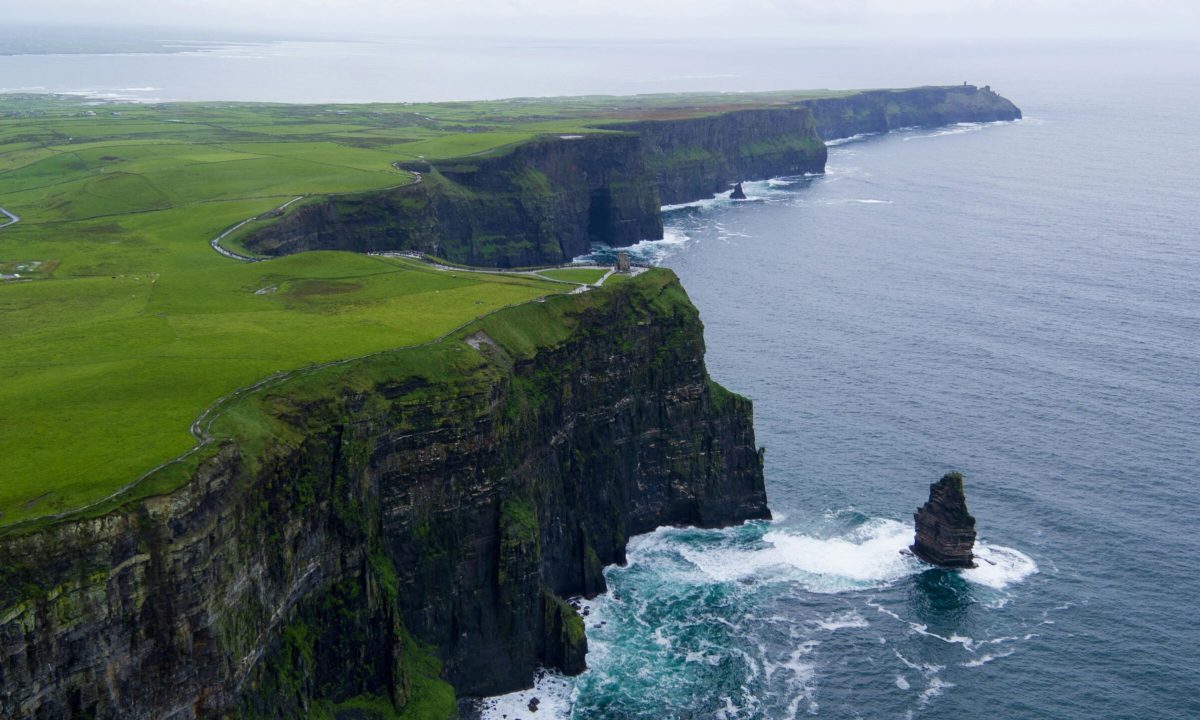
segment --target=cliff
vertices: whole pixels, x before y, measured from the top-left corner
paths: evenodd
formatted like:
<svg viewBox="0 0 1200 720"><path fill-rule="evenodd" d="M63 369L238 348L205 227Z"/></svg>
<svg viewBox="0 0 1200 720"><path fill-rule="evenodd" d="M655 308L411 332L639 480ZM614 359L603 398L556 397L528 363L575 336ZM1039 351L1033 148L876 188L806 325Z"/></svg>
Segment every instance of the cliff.
<svg viewBox="0 0 1200 720"><path fill-rule="evenodd" d="M880 133L907 127L932 127L962 122L988 122L1021 119L1022 113L1012 102L994 92L988 87L980 88L970 85L955 86L932 86L898 90L868 90L841 97L811 99L798 103L812 111L820 137L826 140L849 137L860 134Z"/></svg>
<svg viewBox="0 0 1200 720"><path fill-rule="evenodd" d="M707 198L738 181L823 171L826 151L807 108L737 110L700 117L602 125L604 132L569 136L546 136L493 155L402 165L422 175L420 183L380 192L331 197L304 205L242 239L248 250L269 256L317 249L364 251L417 250L463 263L496 267L515 267L564 262L590 251L593 241L619 247L662 237L661 205Z"/></svg>
<svg viewBox="0 0 1200 720"><path fill-rule="evenodd" d="M318 199L298 206L273 224L255 230L242 240L247 249L267 256L317 249L364 251L417 250L471 265L513 267L564 262L589 251L592 241L620 247L663 236L659 206L706 199L740 181L824 172L827 153L823 140L914 126L1021 118L1020 109L988 88L962 86L865 91L838 97L804 100L775 107L734 109L706 114L596 125L603 132L564 136L548 135L497 154L406 164L406 168L421 173L421 182L391 190Z"/></svg>
<svg viewBox="0 0 1200 720"><path fill-rule="evenodd" d="M433 345L391 352L312 372L247 396L222 416L214 430L227 437L181 489L105 513L0 538L0 717L59 718L325 717L450 716L455 694L495 693L526 685L539 662L578 673L587 647L581 620L561 598L604 590L603 565L623 561L627 538L665 524L721 525L767 516L760 453L755 447L750 403L707 379L700 319L672 273L657 269L614 286L499 311Z"/></svg>
<svg viewBox="0 0 1200 720"><path fill-rule="evenodd" d="M609 126L626 130L640 136L645 150L646 164L664 204L674 204L709 198L739 181L824 172L827 153L811 113L807 108L791 107L732 111L689 119L655 120Z"/></svg>
<svg viewBox="0 0 1200 720"><path fill-rule="evenodd" d="M386 191L329 197L297 207L278 221L259 230L242 240L248 249L265 255L280 255L316 249L363 251L417 250L465 263L493 267L513 267L562 262L590 251L591 241L624 247L646 238L662 238L658 194L646 173L640 138L623 134L590 134L566 137L549 136L517 146L499 155L405 165L421 174L419 183Z"/></svg>

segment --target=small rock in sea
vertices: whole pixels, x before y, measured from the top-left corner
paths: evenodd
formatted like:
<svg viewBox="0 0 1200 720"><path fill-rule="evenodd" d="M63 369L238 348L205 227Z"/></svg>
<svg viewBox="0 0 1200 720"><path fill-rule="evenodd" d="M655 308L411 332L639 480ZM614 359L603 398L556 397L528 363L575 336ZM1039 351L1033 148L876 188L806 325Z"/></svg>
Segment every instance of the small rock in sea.
<svg viewBox="0 0 1200 720"><path fill-rule="evenodd" d="M962 474L955 472L944 475L937 483L931 484L929 501L918 509L914 516L916 533L915 540L910 549L913 554L925 562L947 568L971 568L976 567L973 556L973 545L976 537L975 519L968 511L965 499Z"/></svg>
<svg viewBox="0 0 1200 720"><path fill-rule="evenodd" d="M528 704L528 709L532 712L536 712L540 703L539 699L537 697L533 697Z"/></svg>
<svg viewBox="0 0 1200 720"><path fill-rule="evenodd" d="M738 182L733 189L729 197L736 200L743 200L747 198L742 187L742 183Z"/></svg>

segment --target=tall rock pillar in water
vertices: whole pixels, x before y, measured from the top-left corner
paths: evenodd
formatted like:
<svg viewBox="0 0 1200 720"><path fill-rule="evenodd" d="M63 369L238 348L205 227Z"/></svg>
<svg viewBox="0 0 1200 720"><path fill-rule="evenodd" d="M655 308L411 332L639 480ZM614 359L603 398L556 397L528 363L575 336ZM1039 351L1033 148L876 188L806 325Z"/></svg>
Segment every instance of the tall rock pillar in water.
<svg viewBox="0 0 1200 720"><path fill-rule="evenodd" d="M946 473L937 483L931 484L929 501L918 509L915 515L916 538L910 549L917 557L926 562L948 568L974 568L973 545L976 537L975 519L968 511L965 499L962 474L956 472Z"/></svg>

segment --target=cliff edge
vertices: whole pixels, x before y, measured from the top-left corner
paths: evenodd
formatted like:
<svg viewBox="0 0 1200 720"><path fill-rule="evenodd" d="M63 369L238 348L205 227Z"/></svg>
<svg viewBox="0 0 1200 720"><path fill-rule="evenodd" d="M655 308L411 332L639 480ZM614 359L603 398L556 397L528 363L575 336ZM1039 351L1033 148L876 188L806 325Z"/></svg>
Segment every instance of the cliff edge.
<svg viewBox="0 0 1200 720"><path fill-rule="evenodd" d="M527 685L537 664L580 672L587 652L582 620L562 598L604 591L603 566L623 562L627 538L665 524L716 526L769 516L749 403L707 378L700 318L672 272L655 270L589 293L551 298L497 312L432 345L389 352L313 372L246 396L213 427L226 437L183 488L108 512L0 538L0 716L30 718L328 717L368 708L440 718L454 713L454 694L492 694Z"/></svg>
<svg viewBox="0 0 1200 720"><path fill-rule="evenodd" d="M1010 121L1023 118L1021 110L1008 99L992 91L990 86L980 87L965 84L957 86L930 86L906 89L866 90L840 97L818 98L798 103L812 111L820 137L827 141L865 134L875 134L908 127L933 127L956 123Z"/></svg>
<svg viewBox="0 0 1200 720"><path fill-rule="evenodd" d="M364 251L420 251L475 266L512 267L564 262L588 252L593 242L619 247L662 237L660 206L706 199L740 181L825 172L828 140L901 128L1019 119L1022 111L989 88L966 85L866 91L800 100L777 100L764 107L731 107L717 112L681 107L667 117L597 122L595 132L579 135L543 135L531 141L482 155L402 164L404 168L420 173L421 182L395 189L321 198L299 204L276 222L254 230L241 240L248 250L265 255L281 255L316 249Z"/></svg>

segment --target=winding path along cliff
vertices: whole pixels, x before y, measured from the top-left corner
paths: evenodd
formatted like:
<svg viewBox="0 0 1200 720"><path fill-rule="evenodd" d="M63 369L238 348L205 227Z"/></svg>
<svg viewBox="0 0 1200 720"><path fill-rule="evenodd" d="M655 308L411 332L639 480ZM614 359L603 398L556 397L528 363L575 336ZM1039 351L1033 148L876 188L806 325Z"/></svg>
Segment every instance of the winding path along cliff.
<svg viewBox="0 0 1200 720"><path fill-rule="evenodd" d="M468 264L508 267L564 262L589 251L592 241L619 247L662 237L661 206L709 198L739 181L824 172L827 140L906 127L1020 119L1020 109L987 88L966 85L871 91L689 116L596 125L607 132L565 137L549 135L493 155L409 165L425 182L391 190L322 199L300 204L274 224L261 228L242 240L248 249L268 256L317 249L368 251L418 250Z"/></svg>
<svg viewBox="0 0 1200 720"><path fill-rule="evenodd" d="M71 521L0 540L0 718L306 717L371 703L434 718L453 714L453 694L495 693L527 685L538 663L580 672L587 644L580 617L561 598L604 591L603 566L623 561L627 538L665 524L715 526L768 516L760 452L755 446L750 403L708 380L700 320L673 273L655 269L605 288L501 311L430 347L397 351L318 371L249 397L228 415L229 439L181 490L125 506L101 517Z"/></svg>
<svg viewBox="0 0 1200 720"><path fill-rule="evenodd" d="M580 672L587 652L582 620L562 598L604 591L603 566L622 561L629 537L665 524L716 526L769 516L749 403L708 379L700 318L672 272L655 270L587 293L546 299L490 315L441 342L320 369L245 396L212 429L228 437L180 489L103 512L0 534L0 718L362 717L364 707L428 718L452 716L455 694L489 694L524 686L538 663ZM308 200L244 241L254 251L277 255L310 249L421 250L479 264L516 265L567 259L597 240L618 246L661 235L660 202L701 199L735 181L822 170L826 137L922 124L1011 119L1020 111L990 91L964 87L877 92L674 120L646 120L580 138L547 137L492 157L422 166L423 183L378 193Z"/></svg>

